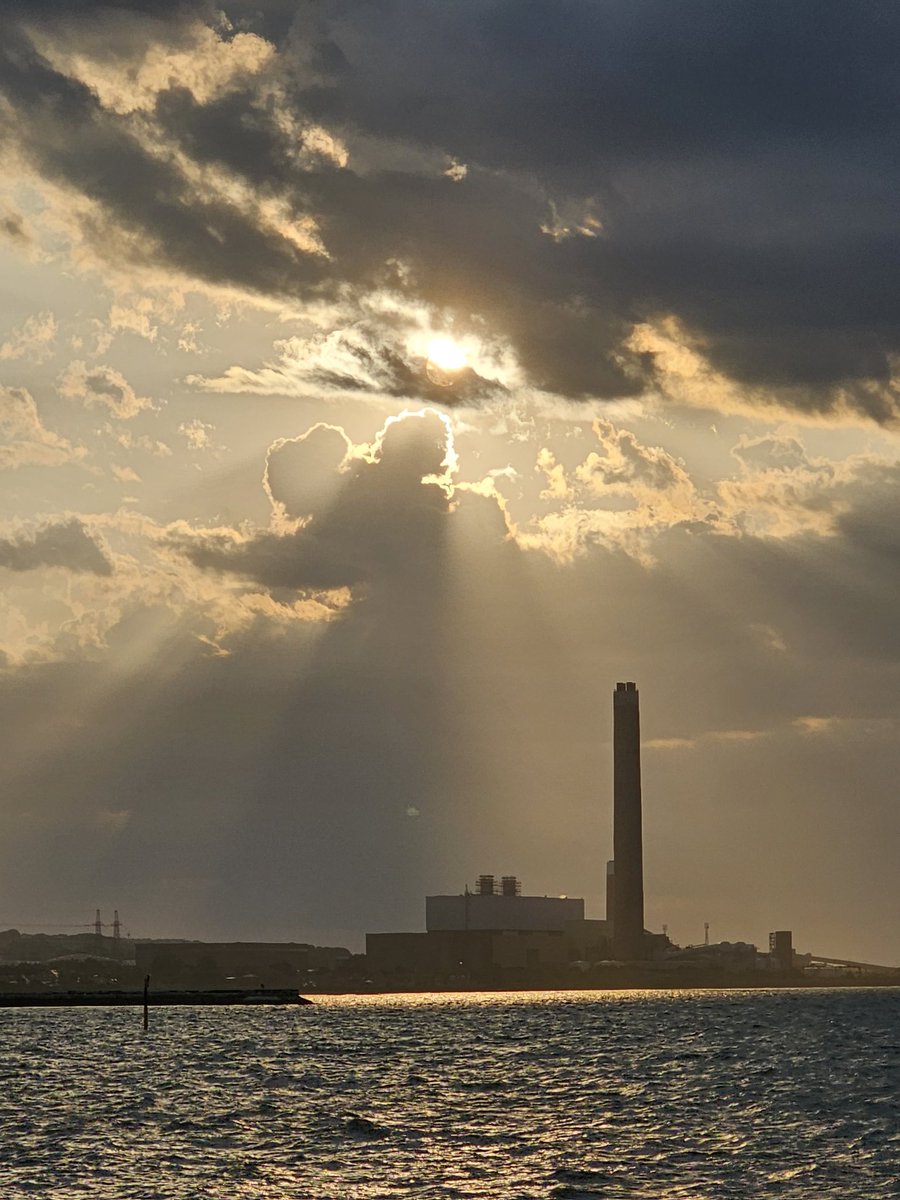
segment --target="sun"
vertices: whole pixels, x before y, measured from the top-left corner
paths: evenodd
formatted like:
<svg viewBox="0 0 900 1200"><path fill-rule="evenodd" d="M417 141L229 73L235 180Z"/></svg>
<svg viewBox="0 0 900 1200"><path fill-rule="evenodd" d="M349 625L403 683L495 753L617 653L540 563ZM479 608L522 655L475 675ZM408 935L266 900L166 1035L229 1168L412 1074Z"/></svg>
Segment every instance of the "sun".
<svg viewBox="0 0 900 1200"><path fill-rule="evenodd" d="M466 354L461 345L448 336L440 334L429 341L427 349L427 359L441 370L450 372L462 370L466 364Z"/></svg>
<svg viewBox="0 0 900 1200"><path fill-rule="evenodd" d="M426 373L432 382L441 386L452 386L458 376L467 366L467 356L462 346L448 335L437 335L428 342L426 350Z"/></svg>

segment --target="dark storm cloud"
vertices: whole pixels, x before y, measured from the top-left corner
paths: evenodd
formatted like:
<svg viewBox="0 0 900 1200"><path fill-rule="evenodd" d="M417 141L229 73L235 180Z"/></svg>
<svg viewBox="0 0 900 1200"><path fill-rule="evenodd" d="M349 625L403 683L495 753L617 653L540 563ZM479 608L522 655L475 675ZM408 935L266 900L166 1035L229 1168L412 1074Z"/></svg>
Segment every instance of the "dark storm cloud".
<svg viewBox="0 0 900 1200"><path fill-rule="evenodd" d="M442 551L450 508L446 493L437 483L422 483L423 476L440 475L447 447L446 427L434 413L393 422L384 432L377 461L352 461L325 507L318 503L308 522L290 533L259 533L245 540L237 538L229 531L174 534L171 543L199 567L237 574L273 589L333 588L391 581L395 587L429 588ZM318 478L341 463L335 455L335 433L320 427L313 441L280 443L269 452L267 478L272 498L290 514L302 515L311 493L299 479L300 492L280 468L280 457L287 457L296 468L298 453L303 461L316 460Z"/></svg>
<svg viewBox="0 0 900 1200"><path fill-rule="evenodd" d="M385 169L361 173L320 161L313 168L296 164L290 138L272 113L233 93L212 104L200 104L187 89L161 95L156 109L169 135L200 162L220 164L253 180L277 181L296 202L315 216L331 260L322 272L333 280L365 287L393 284L434 305L485 316L493 328L513 338L522 362L535 383L573 394L628 394L638 388L616 359L615 350L628 329L627 320L607 295L596 293L588 305L578 299L596 288L592 267L539 231L549 214L543 188L489 169L472 168L461 183L435 172ZM389 394L421 395L424 381L401 357L384 348L380 353ZM449 393L434 393L445 404L479 401L491 392L491 385L472 373ZM398 259L411 268L411 277L400 281L388 267ZM297 98L297 114L313 118L302 95ZM343 381L327 378L321 382L333 387Z"/></svg>
<svg viewBox="0 0 900 1200"><path fill-rule="evenodd" d="M44 566L59 567L75 572L86 572L104 576L112 575L112 564L102 548L80 520L73 518L69 520L48 523L31 533L23 533L11 538L0 538L0 566L18 572L34 570Z"/></svg>
<svg viewBox="0 0 900 1200"><path fill-rule="evenodd" d="M398 4L346 10L334 5L330 31L347 64L302 92L300 100L321 120L344 121L385 137L442 146L459 159L537 177L551 196L597 197L607 236L563 242L555 266L573 293L622 317L670 310L708 338L713 362L742 381L809 387L801 403L827 407L830 386L863 378L884 382L889 373L886 351L896 348L898 300L893 196L896 192L897 80L894 65L900 40L900 12L887 2L854 8L838 3L589 3L542 0L531 4ZM876 398L857 390L852 400L878 420L890 415Z"/></svg>
<svg viewBox="0 0 900 1200"><path fill-rule="evenodd" d="M13 20L30 29L75 32L81 27L103 23L107 33L106 53L116 56L126 50L126 44L141 28L168 42L179 40L184 26L197 20L215 23L221 11L212 0L129 0L125 3L118 3L114 0L67 0L64 4L57 0L0 0L0 13L9 21ZM130 36L123 42L119 37L122 25L130 27Z"/></svg>
<svg viewBox="0 0 900 1200"><path fill-rule="evenodd" d="M890 617L891 605L890 597L900 588L900 536L894 516L900 501L900 463L889 467L872 467L864 476L864 483L855 499L837 518L836 523L844 543L854 555L852 576L866 583L860 585L874 590L882 599L884 606L884 620L878 625L862 631L871 645L900 644L900 631Z"/></svg>
<svg viewBox="0 0 900 1200"><path fill-rule="evenodd" d="M19 116L3 122L0 131L7 139L16 140L35 168L50 181L75 189L100 206L101 219L85 220L82 233L99 247L116 227L139 237L128 244L127 252L145 267L159 261L214 285L237 285L267 295L287 295L303 281L310 284L322 274L315 254L302 252L286 237L262 226L227 198L204 192L191 185L175 163L152 153L121 117L104 109L91 89L53 69L27 42L12 31L0 52L0 87Z"/></svg>
<svg viewBox="0 0 900 1200"><path fill-rule="evenodd" d="M129 11L162 18L197 14L211 16L215 10L213 5L203 0L128 0L127 7L117 3L113 0L66 0L65 5L60 5L57 0L4 0L2 7L8 12L14 13L21 19L63 19L68 15L96 17L103 12L109 13L125 8Z"/></svg>
<svg viewBox="0 0 900 1200"><path fill-rule="evenodd" d="M894 4L780 3L549 0L356 4L329 0L313 5L225 6L234 30L250 28L278 43L277 89L266 92L251 80L202 99L176 79L158 95L155 116L167 141L197 163L225 167L286 206L293 220L314 217L330 258L307 253L224 198L191 187L172 158L149 152L131 126L101 108L95 96L42 61L10 30L1 83L16 113L16 133L40 172L97 200L110 222L151 238L147 252L208 283L239 286L265 295L303 297L348 284L364 289L383 283L388 260L405 263L410 294L465 316L477 313L514 342L532 381L572 396L633 394L654 377L655 360L622 349L632 323L672 313L703 343L714 366L739 382L783 392L797 406L826 412L849 404L879 423L896 419L889 356L900 349L896 221L900 12ZM300 131L312 121L347 140L348 166L315 151L297 154ZM145 5L137 12L167 18L177 29L210 16L203 6ZM453 160L469 168L464 178L442 178L439 163ZM92 10L80 3L69 13L69 31Z"/></svg>

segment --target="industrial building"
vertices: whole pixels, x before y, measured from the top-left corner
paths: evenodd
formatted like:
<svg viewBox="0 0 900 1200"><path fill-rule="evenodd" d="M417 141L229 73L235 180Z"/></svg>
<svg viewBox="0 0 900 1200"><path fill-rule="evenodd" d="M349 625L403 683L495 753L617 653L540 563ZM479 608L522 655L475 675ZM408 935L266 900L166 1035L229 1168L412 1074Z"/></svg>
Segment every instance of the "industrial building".
<svg viewBox="0 0 900 1200"><path fill-rule="evenodd" d="M769 933L769 952L773 966L781 970L792 970L794 963L794 957L792 931L788 930L780 930Z"/></svg>
<svg viewBox="0 0 900 1200"><path fill-rule="evenodd" d="M461 980L501 983L513 977L559 971L572 962L595 961L609 957L610 949L607 922L599 920L585 920L583 898L522 895L521 882L514 876L503 876L498 883L494 875L480 875L474 889L467 887L459 895L426 896L426 932L366 934L366 956L368 971L375 976L398 983L448 983Z"/></svg>
<svg viewBox="0 0 900 1200"><path fill-rule="evenodd" d="M463 981L480 983L488 986L501 983L506 976L559 968L567 963L567 947L562 931L491 931L483 930L396 933L366 934L366 967L371 975L398 984L419 984L430 987Z"/></svg>
<svg viewBox="0 0 900 1200"><path fill-rule="evenodd" d="M473 892L467 886L461 895L426 896L426 931L454 930L531 931L560 931L568 922L584 920L584 900L565 897L522 896L520 882L516 876L503 876L498 884L493 875L481 875Z"/></svg>

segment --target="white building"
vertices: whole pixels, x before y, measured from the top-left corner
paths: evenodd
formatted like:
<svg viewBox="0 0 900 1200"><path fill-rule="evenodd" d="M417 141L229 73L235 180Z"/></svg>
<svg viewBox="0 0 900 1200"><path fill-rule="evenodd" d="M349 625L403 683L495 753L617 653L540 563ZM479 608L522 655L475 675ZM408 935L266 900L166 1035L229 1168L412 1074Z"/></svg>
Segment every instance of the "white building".
<svg viewBox="0 0 900 1200"><path fill-rule="evenodd" d="M540 896L525 896L518 894L518 881L513 877L504 877L501 891L495 890L493 876L480 876L475 893L467 891L460 895L426 896L426 928L427 932L476 930L485 931L563 931L570 922L584 920L584 900L579 898Z"/></svg>

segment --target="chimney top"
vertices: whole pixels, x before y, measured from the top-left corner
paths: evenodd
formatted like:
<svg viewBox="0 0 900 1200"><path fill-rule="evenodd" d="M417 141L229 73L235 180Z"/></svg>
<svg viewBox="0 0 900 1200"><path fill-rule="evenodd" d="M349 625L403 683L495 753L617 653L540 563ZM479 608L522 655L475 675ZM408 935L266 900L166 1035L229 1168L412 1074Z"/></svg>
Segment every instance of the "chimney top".
<svg viewBox="0 0 900 1200"><path fill-rule="evenodd" d="M626 682L617 682L615 691L613 695L615 703L622 703L631 704L637 702L638 694L636 683L632 681Z"/></svg>

